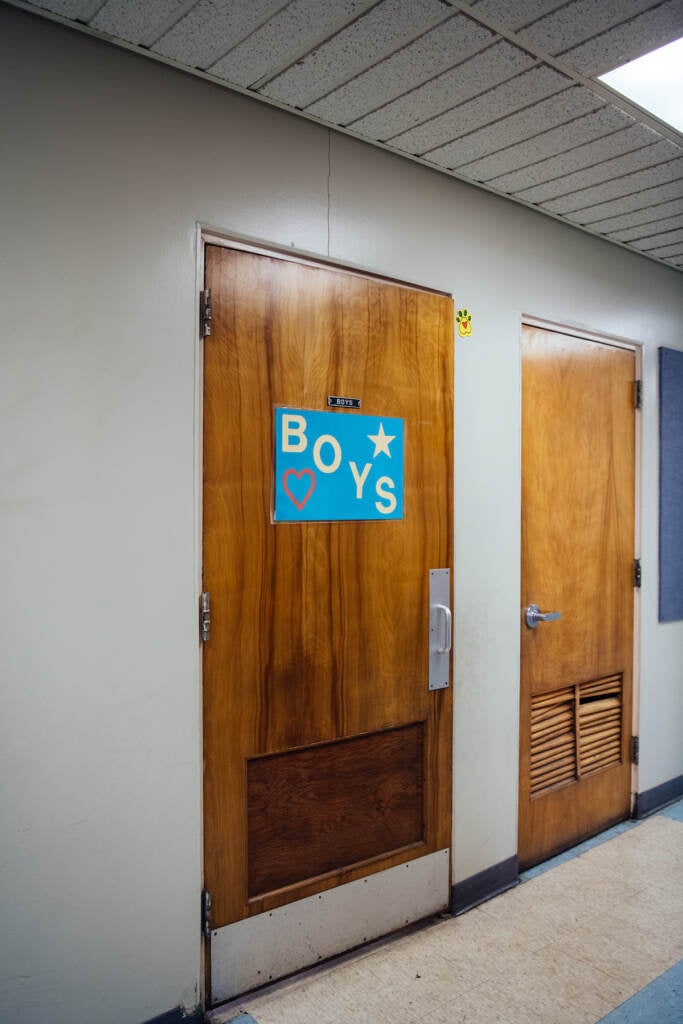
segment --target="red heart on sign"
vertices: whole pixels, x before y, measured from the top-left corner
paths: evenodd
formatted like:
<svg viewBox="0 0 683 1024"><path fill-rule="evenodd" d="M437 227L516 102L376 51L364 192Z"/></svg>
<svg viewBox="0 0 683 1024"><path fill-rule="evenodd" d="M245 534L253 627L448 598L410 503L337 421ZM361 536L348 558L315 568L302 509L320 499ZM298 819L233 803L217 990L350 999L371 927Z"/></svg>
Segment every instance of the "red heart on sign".
<svg viewBox="0 0 683 1024"><path fill-rule="evenodd" d="M313 471L309 469L304 469L299 471L289 468L283 475L282 482L284 491L299 510L303 509L315 489L316 480ZM302 498L297 498L291 491L287 481L290 476L293 476L300 480L303 477L310 477L310 485Z"/></svg>

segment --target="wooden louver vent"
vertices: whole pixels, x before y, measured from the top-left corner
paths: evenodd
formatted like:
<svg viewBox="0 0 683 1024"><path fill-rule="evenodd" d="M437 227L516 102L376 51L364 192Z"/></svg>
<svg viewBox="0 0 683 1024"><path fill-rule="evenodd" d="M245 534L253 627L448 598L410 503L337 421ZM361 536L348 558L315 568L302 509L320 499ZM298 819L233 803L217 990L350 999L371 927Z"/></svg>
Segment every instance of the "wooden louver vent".
<svg viewBox="0 0 683 1024"><path fill-rule="evenodd" d="M531 720L531 795L535 796L559 784L576 779L575 687L532 697Z"/></svg>
<svg viewBox="0 0 683 1024"><path fill-rule="evenodd" d="M531 712L530 778L531 796L538 796L560 785L577 780L621 761L622 713L622 683L621 674L532 697Z"/></svg>
<svg viewBox="0 0 683 1024"><path fill-rule="evenodd" d="M578 688L578 753L579 775L582 776L620 762L621 757L622 709L622 682L620 674L597 682L584 684Z"/></svg>

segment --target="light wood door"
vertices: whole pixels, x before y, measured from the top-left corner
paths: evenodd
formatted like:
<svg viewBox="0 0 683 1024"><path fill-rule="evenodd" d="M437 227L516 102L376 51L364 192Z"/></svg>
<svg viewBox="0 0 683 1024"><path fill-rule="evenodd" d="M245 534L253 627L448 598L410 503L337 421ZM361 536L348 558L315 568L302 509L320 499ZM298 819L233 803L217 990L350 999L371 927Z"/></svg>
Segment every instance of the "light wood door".
<svg viewBox="0 0 683 1024"><path fill-rule="evenodd" d="M632 714L634 517L635 496L634 352L532 327L524 327L522 349L522 608L537 604L542 613L560 611L562 620L521 626L521 675L519 859L527 867L627 816L630 808L630 745Z"/></svg>
<svg viewBox="0 0 683 1024"><path fill-rule="evenodd" d="M451 689L428 691L429 569L452 566L452 477L453 311L450 297L339 270L217 246L206 246L206 284L212 295L213 329L204 346L204 587L211 595L212 631L203 653L204 721L205 880L212 897L212 927L217 928L451 845ZM361 398L362 411L343 410L333 416L369 415L402 418L405 428L404 519L391 521L273 522L275 414L279 407L324 411L331 395Z"/></svg>

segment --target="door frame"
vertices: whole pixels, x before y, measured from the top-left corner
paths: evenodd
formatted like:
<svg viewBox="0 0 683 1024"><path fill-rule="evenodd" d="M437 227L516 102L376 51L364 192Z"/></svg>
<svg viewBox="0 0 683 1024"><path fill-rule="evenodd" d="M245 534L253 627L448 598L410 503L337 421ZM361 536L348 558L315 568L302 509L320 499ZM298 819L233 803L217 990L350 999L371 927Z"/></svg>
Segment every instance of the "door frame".
<svg viewBox="0 0 683 1024"><path fill-rule="evenodd" d="M618 335L593 330L583 325L569 321L560 322L530 314L522 313L520 318L518 347L519 355L520 426L519 501L521 507L523 440L521 436L522 418L522 348L524 327L537 328L614 348L624 349L634 353L636 379L643 381L643 344L633 339ZM641 619L642 609L641 588L633 587L633 651L631 736L639 736L641 663ZM642 443L643 420L642 409L636 409L635 425L634 538L634 558L642 558ZM635 808L638 789L638 765L631 763L630 810L632 815ZM520 660L518 709L521 703L521 649ZM521 581L521 563L520 559L520 585Z"/></svg>
<svg viewBox="0 0 683 1024"><path fill-rule="evenodd" d="M193 311L195 327L194 364L194 490L194 568L197 627L199 622L199 599L203 583L203 538L204 372L204 336L200 319L201 302L205 278L205 249L208 244L316 267L322 267L381 281L386 284L419 289L449 298L455 303L453 294L424 283L389 276L376 269L349 262L345 263L294 245L286 246L241 233L229 231L206 223L196 222L195 237L195 286L193 296ZM203 708L203 647L197 631L196 675L197 691L199 788L197 795L199 803L199 846L201 891L205 888L204 815L204 773L202 768L204 755ZM211 940L201 928L200 967L200 998L202 1007L211 1006ZM452 885L452 837L453 821L451 813L451 834L447 851L449 892ZM451 656L451 688L455 688L455 659ZM454 603L455 580L453 575L451 599Z"/></svg>

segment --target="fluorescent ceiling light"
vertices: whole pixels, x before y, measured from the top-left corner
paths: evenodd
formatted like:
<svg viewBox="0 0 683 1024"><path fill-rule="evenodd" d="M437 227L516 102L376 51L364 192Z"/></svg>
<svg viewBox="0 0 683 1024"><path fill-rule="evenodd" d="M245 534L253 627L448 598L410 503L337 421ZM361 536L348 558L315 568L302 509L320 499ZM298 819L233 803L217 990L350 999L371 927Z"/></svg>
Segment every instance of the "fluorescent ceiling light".
<svg viewBox="0 0 683 1024"><path fill-rule="evenodd" d="M601 81L678 130L683 133L683 37L599 77Z"/></svg>

